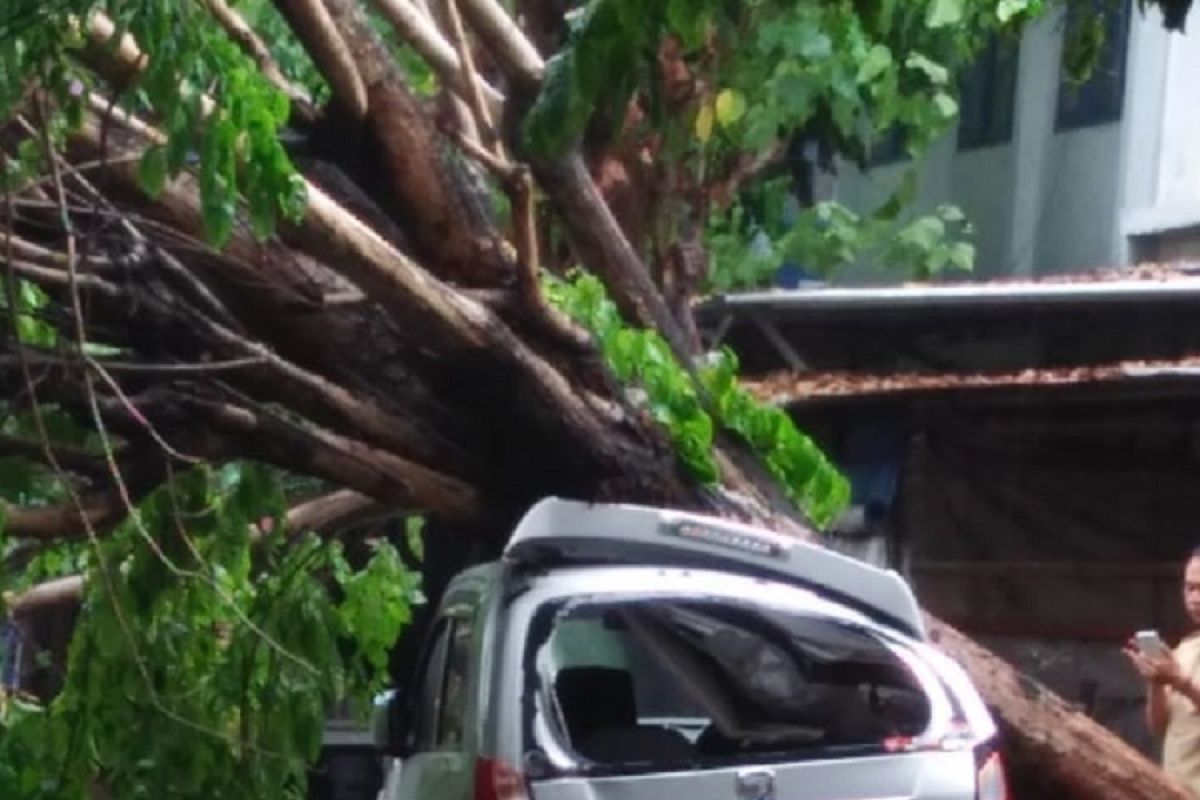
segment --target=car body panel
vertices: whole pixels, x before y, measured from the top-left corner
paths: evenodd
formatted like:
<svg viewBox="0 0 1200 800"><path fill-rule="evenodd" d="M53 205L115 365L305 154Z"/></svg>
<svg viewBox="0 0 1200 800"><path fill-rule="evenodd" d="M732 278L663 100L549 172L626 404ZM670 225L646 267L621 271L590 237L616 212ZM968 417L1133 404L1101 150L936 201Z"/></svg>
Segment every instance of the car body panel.
<svg viewBox="0 0 1200 800"><path fill-rule="evenodd" d="M971 753L948 752L913 757L908 754L879 757L784 764L745 765L734 768L594 779L563 779L531 783L532 800L660 800L664 798L685 798L689 800L887 800L965 800L974 796L974 767Z"/></svg>

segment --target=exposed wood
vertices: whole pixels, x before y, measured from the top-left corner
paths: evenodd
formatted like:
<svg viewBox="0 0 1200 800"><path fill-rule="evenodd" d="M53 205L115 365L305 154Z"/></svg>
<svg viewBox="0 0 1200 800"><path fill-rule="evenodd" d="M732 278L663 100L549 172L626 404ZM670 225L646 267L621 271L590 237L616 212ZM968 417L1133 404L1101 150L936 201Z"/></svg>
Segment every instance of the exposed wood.
<svg viewBox="0 0 1200 800"><path fill-rule="evenodd" d="M479 133L481 143L499 156L503 158L503 149L495 123L496 115L489 109L481 86L482 79L476 67L457 6L457 0L443 0L445 14L450 33L462 70L462 82L466 84L467 92L466 98L475 117L474 122Z"/></svg>
<svg viewBox="0 0 1200 800"><path fill-rule="evenodd" d="M23 507L0 501L0 515L3 519L5 535L10 538L49 539L77 539L85 536L89 527L96 529L106 528L124 517L125 507L116 493L81 497L82 512L69 502L60 505L37 507Z"/></svg>
<svg viewBox="0 0 1200 800"><path fill-rule="evenodd" d="M460 520L478 516L482 511L478 492L465 482L403 457L307 423L286 419L267 410L174 395L160 399L145 398L139 408L148 418L171 426L189 445L190 452L210 451L236 457L255 459L304 472L353 489L380 502ZM194 441L187 438L186 425L203 426ZM111 402L105 410L114 417L119 414L119 406Z"/></svg>
<svg viewBox="0 0 1200 800"><path fill-rule="evenodd" d="M389 513L388 508L372 498L350 490L339 490L326 495L319 496L289 509L286 521L288 529L297 532L308 530L327 532L356 525Z"/></svg>
<svg viewBox="0 0 1200 800"><path fill-rule="evenodd" d="M503 286L512 281L513 265L492 218L484 188L475 185L461 163L450 157L450 143L443 138L424 104L412 92L390 54L369 25L361 6L350 0L325 0L342 36L352 46L358 68L366 83L369 105L360 153L341 154L348 170L358 178L372 198L393 217L404 221L404 228L413 245L416 256L443 279L459 285L477 287Z"/></svg>
<svg viewBox="0 0 1200 800"><path fill-rule="evenodd" d="M76 575L50 580L34 586L20 594L10 596L7 592L4 600L6 609L9 615L17 617L48 608L78 604L82 596L84 582L81 576Z"/></svg>
<svg viewBox="0 0 1200 800"><path fill-rule="evenodd" d="M429 63L443 83L453 88L455 94L465 99L470 97L471 88L466 81L460 56L437 28L432 19L408 0L373 0L375 7L391 22L400 37L411 44ZM483 95L483 100L492 115L498 117L504 100L503 95L492 86L481 79L479 89Z"/></svg>
<svg viewBox="0 0 1200 800"><path fill-rule="evenodd" d="M536 88L544 78L545 62L541 55L502 5L494 0L462 0L460 8L472 28L483 40L510 78L518 82L526 92Z"/></svg>

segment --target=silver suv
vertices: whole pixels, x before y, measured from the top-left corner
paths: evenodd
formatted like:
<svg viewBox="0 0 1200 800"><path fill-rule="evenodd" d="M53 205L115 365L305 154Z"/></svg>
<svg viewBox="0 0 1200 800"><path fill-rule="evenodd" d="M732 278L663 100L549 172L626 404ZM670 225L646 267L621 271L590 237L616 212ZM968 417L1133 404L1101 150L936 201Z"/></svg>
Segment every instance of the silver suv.
<svg viewBox="0 0 1200 800"><path fill-rule="evenodd" d="M408 696L389 694L380 699L374 721L376 741L389 756L382 800L858 800L873 799L1004 800L1006 793L994 722L960 667L926 643L922 617L909 586L898 576L818 547L751 527L664 509L612 505L592 506L549 498L533 508L516 529L501 561L460 574L443 598Z"/></svg>

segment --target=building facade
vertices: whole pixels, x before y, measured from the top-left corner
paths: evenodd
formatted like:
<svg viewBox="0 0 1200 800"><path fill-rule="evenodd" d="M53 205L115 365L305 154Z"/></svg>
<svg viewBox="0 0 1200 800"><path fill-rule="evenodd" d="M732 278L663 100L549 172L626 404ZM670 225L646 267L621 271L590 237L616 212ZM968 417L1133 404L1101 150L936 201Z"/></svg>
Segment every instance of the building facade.
<svg viewBox="0 0 1200 800"><path fill-rule="evenodd" d="M960 120L955 129L933 146L919 166L918 214L946 202L961 206L976 229L976 275L982 278L1066 273L1145 261L1184 260L1200 256L1200 138L1193 133L1200 127L1200 29L1200 11L1193 9L1187 34L1166 32L1157 7L1143 14L1132 0L1121 0L1106 11L1107 41L1091 80L1081 86L1072 85L1062 70L1064 40L1075 21L1059 7L1027 30L1019 42L994 42L963 80ZM833 184L833 198L862 213L880 206L911 166L895 142L884 144L867 170L843 169ZM900 280L905 277L878 265L861 265L838 276L839 282L856 283Z"/></svg>

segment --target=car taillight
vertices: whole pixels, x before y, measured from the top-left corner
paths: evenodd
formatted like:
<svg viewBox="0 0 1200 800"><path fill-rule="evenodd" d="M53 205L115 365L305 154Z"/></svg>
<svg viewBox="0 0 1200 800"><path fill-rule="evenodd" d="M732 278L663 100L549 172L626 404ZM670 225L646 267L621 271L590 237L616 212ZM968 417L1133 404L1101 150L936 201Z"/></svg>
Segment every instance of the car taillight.
<svg viewBox="0 0 1200 800"><path fill-rule="evenodd" d="M496 759L481 758L477 760L474 775L474 800L529 800L524 776L511 765Z"/></svg>
<svg viewBox="0 0 1200 800"><path fill-rule="evenodd" d="M1009 800L1006 779L1004 773L1002 757L998 751L992 750L982 761L977 770L976 789L976 800Z"/></svg>

